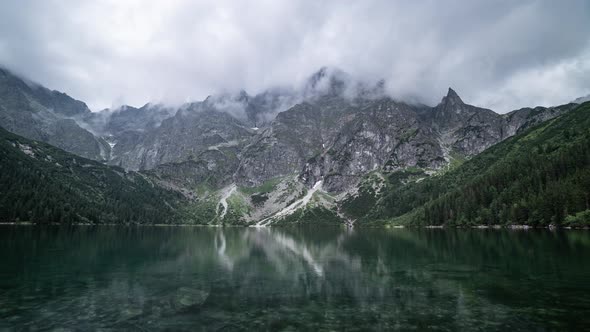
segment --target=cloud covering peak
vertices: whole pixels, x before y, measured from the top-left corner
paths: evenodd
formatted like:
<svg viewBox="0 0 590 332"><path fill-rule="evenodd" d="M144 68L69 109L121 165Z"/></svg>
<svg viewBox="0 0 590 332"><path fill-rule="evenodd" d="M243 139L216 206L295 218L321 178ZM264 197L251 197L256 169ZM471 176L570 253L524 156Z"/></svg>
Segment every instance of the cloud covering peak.
<svg viewBox="0 0 590 332"><path fill-rule="evenodd" d="M561 104L590 92L590 2L583 0L561 2L537 0L511 1L506 0L490 1L390 1L386 0L348 1L294 1L272 0L234 1L190 1L186 0L148 1L131 0L59 1L7 0L0 5L0 64L48 87L60 90L86 102L95 110L122 104L142 105L149 101L172 103L200 100L211 94L242 89L254 94L274 86L299 86L321 66L337 67L355 77L369 81L386 80L386 90L395 97L435 104L450 85L457 89L466 102L504 112L524 106Z"/></svg>

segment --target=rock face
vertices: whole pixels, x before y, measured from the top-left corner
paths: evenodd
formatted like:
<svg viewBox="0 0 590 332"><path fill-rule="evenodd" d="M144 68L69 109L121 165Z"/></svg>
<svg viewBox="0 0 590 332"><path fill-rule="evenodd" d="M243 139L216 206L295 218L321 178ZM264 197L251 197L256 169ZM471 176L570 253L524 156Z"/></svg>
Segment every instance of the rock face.
<svg viewBox="0 0 590 332"><path fill-rule="evenodd" d="M471 156L480 152L503 139L503 129L505 124L501 116L491 110L468 105L464 103L454 90L450 88L447 94L442 100L432 111L432 116L430 120L432 127L436 129L441 142L444 147L465 156Z"/></svg>
<svg viewBox="0 0 590 332"><path fill-rule="evenodd" d="M249 138L255 134L259 126L267 126L277 113L294 105L298 97L291 90L275 88L254 96L242 91L237 94L223 94L211 96L201 102L188 103L176 108L155 104L148 104L140 108L129 106L123 106L114 110L105 110L95 113L87 114L80 119L92 132L103 137L111 146L111 152L107 163L134 170L149 170L166 163L178 163L199 159L200 154L211 149L217 150L221 147L245 146Z"/></svg>
<svg viewBox="0 0 590 332"><path fill-rule="evenodd" d="M56 91L52 91L33 83L27 82L4 69L0 69L0 125L7 130L30 139L43 141L78 155L91 159L102 161L106 160L110 149L106 142L80 126L75 119L91 113L87 106L82 102L71 98L65 94Z"/></svg>
<svg viewBox="0 0 590 332"><path fill-rule="evenodd" d="M251 96L244 92L211 96L200 102L189 103L176 108L150 104L137 108L129 106L93 113L81 102L60 93L27 83L4 70L0 70L0 125L20 135L47 142L84 157L100 160L132 170L149 170L165 184L175 187L194 187L203 183L220 189L234 182L241 186L259 186L275 178L295 175L309 188L321 180L325 191L339 193L357 185L361 178L372 171L391 172L412 168L435 171L447 166L454 158L468 158L526 128L555 117L568 110L570 106L551 108L526 108L503 115L465 103L452 88L437 106L432 107L398 101L384 95L384 81L370 83L357 81L338 69L322 68L297 89L276 88Z"/></svg>
<svg viewBox="0 0 590 332"><path fill-rule="evenodd" d="M112 156L109 163L131 169L151 169L164 163L179 162L197 158L204 152L222 147L240 146L244 144L246 140L254 133L229 114L208 107L202 103L198 103L179 110L176 115L163 121L159 127L142 133L134 131L128 131L120 134L113 148Z"/></svg>
<svg viewBox="0 0 590 332"><path fill-rule="evenodd" d="M444 165L443 151L436 141L432 129L427 126L421 118L421 111L419 106L413 106L397 102L388 98L384 98L353 109L349 120L342 124L342 128L321 154L307 162L301 178L308 183L314 183L324 178L324 187L329 191L341 191L356 183L361 176L375 170L392 171L408 167L438 168Z"/></svg>
<svg viewBox="0 0 590 332"><path fill-rule="evenodd" d="M503 139L514 135L526 129L556 117L571 109L575 108L576 104L571 103L557 107L545 108L546 107L524 108L504 114L505 125Z"/></svg>
<svg viewBox="0 0 590 332"><path fill-rule="evenodd" d="M124 105L112 110L106 109L99 112L89 113L85 114L80 120L87 125L89 129L98 134L108 136L129 131L133 131L142 132L156 128L166 119L172 116L176 113L177 109L158 104L153 104L149 103L140 108L136 108L128 105Z"/></svg>
<svg viewBox="0 0 590 332"><path fill-rule="evenodd" d="M544 108L519 110L506 115L500 115L490 110L465 104L454 90L449 89L448 93L437 106L412 105L384 97L375 99L359 97L352 99L345 97L331 88L329 94L307 101L279 114L269 127L255 137L242 153L240 167L236 173L236 181L244 185L258 185L272 178L300 172L300 179L309 186L323 179L325 189L332 192L340 192L357 184L361 177L374 170L389 172L413 167L436 170L448 165L452 158L466 158L474 155L521 130L561 114L566 108Z"/></svg>
<svg viewBox="0 0 590 332"><path fill-rule="evenodd" d="M173 163L166 163L158 166L146 172L159 180L164 186L174 188L196 188L199 186L205 186L213 188L221 188L228 185L233 182L233 174L239 165L239 161L237 157L238 146L229 146L213 149L209 149L201 153L196 157L186 161Z"/></svg>

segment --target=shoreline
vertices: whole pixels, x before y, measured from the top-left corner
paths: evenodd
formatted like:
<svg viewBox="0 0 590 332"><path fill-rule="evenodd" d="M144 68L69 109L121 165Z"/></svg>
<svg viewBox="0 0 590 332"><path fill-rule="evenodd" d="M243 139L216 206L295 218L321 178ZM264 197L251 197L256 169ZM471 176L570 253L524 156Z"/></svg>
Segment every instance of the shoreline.
<svg viewBox="0 0 590 332"><path fill-rule="evenodd" d="M280 228L298 226L302 226L298 224L289 225L285 224L262 226L249 225L205 224L125 224L109 223L101 224L79 223L63 224L55 223L41 224L30 222L0 222L0 226L36 226L40 227L47 226L86 226L90 227L97 226L124 227L204 227L223 228L227 227L242 228L265 228L269 227ZM590 230L590 226L575 227L569 226L541 226L517 225L485 225L463 226L448 226L436 225L416 226L394 225L367 225L365 226L358 226L358 228L375 228L398 229L479 229L483 230L492 229L499 230L503 229L514 230L534 230L541 229L554 231L555 230ZM315 225L307 223L303 226L338 227L345 227L350 228L347 224L321 224Z"/></svg>

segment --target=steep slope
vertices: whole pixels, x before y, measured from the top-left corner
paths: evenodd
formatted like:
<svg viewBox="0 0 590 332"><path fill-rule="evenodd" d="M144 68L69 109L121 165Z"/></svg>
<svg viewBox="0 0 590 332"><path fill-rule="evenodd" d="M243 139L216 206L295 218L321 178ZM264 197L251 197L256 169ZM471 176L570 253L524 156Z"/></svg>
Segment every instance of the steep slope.
<svg viewBox="0 0 590 332"><path fill-rule="evenodd" d="M210 96L203 101L183 104L179 107L172 107L159 104L147 104L140 108L125 106L112 110L107 109L100 112L88 114L82 118L83 123L96 134L102 136L111 146L111 154L107 163L135 170L141 169L145 170L155 168L159 165L170 163L181 163L198 155L209 148L214 148L220 144L234 145L251 137L258 127L266 126L279 112L294 105L297 97L291 89L272 88L254 96L248 95L244 90L236 94L226 93ZM211 138L217 134L217 139Z"/></svg>
<svg viewBox="0 0 590 332"><path fill-rule="evenodd" d="M44 143L27 139L8 132L0 128L0 222L25 221L40 223L71 223L75 222L96 223L169 223L177 220L177 211L180 206L181 195L161 188L143 174L125 171L119 168L107 166L72 154Z"/></svg>
<svg viewBox="0 0 590 332"><path fill-rule="evenodd" d="M295 106L288 110L279 114L269 127L253 138L250 144L246 146L241 155L241 163L235 179L240 183L255 186L276 177L296 174L300 172L308 159L321 153L334 137L338 131L342 120L349 111L348 106L343 99L331 98L329 103L332 107L326 108L306 102Z"/></svg>
<svg viewBox="0 0 590 332"><path fill-rule="evenodd" d="M302 90L303 101L278 115L270 125L255 136L240 154L241 162L235 177L238 183L255 186L277 177L299 174L300 179L311 188L318 181L325 180L325 188L330 191L341 191L354 184L359 176L378 167L382 167L390 160L397 143L393 137L407 136L409 127L418 124L419 111L424 106L413 106L384 97L382 81L372 84L355 81L347 74L335 69L323 68L310 77ZM417 146L428 140L416 127ZM431 165L429 160L423 164Z"/></svg>
<svg viewBox="0 0 590 332"><path fill-rule="evenodd" d="M96 137L91 133L78 125L74 119L83 117L91 113L85 104L60 92L49 90L35 83L26 81L14 75L7 70L0 68L0 126L11 132L31 139L43 141L78 155L95 160L106 160L109 152L109 147L104 140Z"/></svg>
<svg viewBox="0 0 590 332"><path fill-rule="evenodd" d="M118 137L112 151L112 157L109 163L133 170L150 169L165 163L182 162L196 157L205 151L225 146L239 146L244 144L246 140L252 136L253 131L243 125L244 124L227 113L218 111L202 103L196 103L177 111L176 115L163 121L159 127L143 133L134 131L124 132Z"/></svg>
<svg viewBox="0 0 590 332"><path fill-rule="evenodd" d="M239 146L221 145L206 150L184 162L168 163L159 165L153 169L144 172L157 179L167 186L171 186L177 188L192 189L200 187L221 188L233 183L232 174L237 169L239 162L237 155Z"/></svg>
<svg viewBox="0 0 590 332"><path fill-rule="evenodd" d="M396 172L411 168L418 168L425 172L438 172L457 160L469 158L524 129L562 114L572 107L523 109L502 116L490 110L468 105L451 89L436 107L409 104L386 97L367 97L363 94L345 95L346 85L337 79L329 78L328 93L320 94L279 114L269 126L254 137L241 153L240 166L236 174L236 182L246 185L257 185L276 177L299 174L300 179L310 187L319 180L323 181L325 190L335 193L344 192L356 186L366 174L373 171ZM311 77L317 81L322 76L318 74Z"/></svg>
<svg viewBox="0 0 590 332"><path fill-rule="evenodd" d="M165 163L183 162L187 160L187 152L193 155L222 142L214 142L209 145L209 134L213 130L222 137L229 136L233 140L237 138L247 144L252 142L249 138L256 132L264 132L278 115L289 109L298 103L305 104L310 101L316 104L326 97L334 103L324 103L327 108L336 110L342 106L341 100L361 96L365 98L373 97L383 91L383 81L373 86L356 82L343 72L333 69L323 68L297 89L274 87L253 96L243 91L236 93L225 93L209 96L204 101L185 104L178 108L164 110L160 107L143 107L139 109L127 107L100 115L93 114L86 118L89 126L112 144L113 148L109 163L118 165L127 169L151 169ZM300 164L287 159L287 168L300 170ZM247 132L235 133L236 127L240 127ZM207 122L216 124L208 127ZM298 122L288 124L298 126ZM257 138L252 141L262 141ZM168 144L172 141L176 144Z"/></svg>
<svg viewBox="0 0 590 332"><path fill-rule="evenodd" d="M353 106L337 127L337 132L333 135L323 151L308 161L302 173L302 178L309 183L314 183L323 179L327 190L333 192L342 192L358 182L360 178L369 172L380 169L391 171L402 169L408 167L421 167L427 169L437 169L445 165L444 152L436 140L436 133L421 120L421 106L410 105L387 98L375 100L368 100Z"/></svg>
<svg viewBox="0 0 590 332"><path fill-rule="evenodd" d="M578 106L574 103L562 105L563 106L546 108L547 107L524 108L510 112L504 115L506 123L504 131L504 136L509 137L541 123L554 118Z"/></svg>
<svg viewBox="0 0 590 332"><path fill-rule="evenodd" d="M447 95L442 99L441 103L434 108L430 115L430 126L436 129L440 136L441 143L450 150L458 153L463 156L471 156L476 154L505 138L503 130L505 123L500 115L488 109L481 108L466 104L462 100L454 90L449 88Z"/></svg>
<svg viewBox="0 0 590 332"><path fill-rule="evenodd" d="M366 214L362 215L357 212L356 216L360 222L379 219L393 219L395 223L423 225L471 225L480 224L503 225L508 224L547 225L560 225L588 223L590 204L590 103L585 103L553 120L538 125L488 149L455 169L444 174L403 185L398 178L389 177L384 189L376 190L379 199L372 201L365 196L368 207L363 208ZM356 198L345 202L344 207L351 214L362 205Z"/></svg>
<svg viewBox="0 0 590 332"><path fill-rule="evenodd" d="M162 121L172 116L176 113L177 109L159 104L153 104L149 103L139 108L127 105L124 105L114 109L106 109L99 112L93 112L85 114L81 117L81 121L94 133L102 136L111 137L127 131L132 131L143 132L158 127Z"/></svg>

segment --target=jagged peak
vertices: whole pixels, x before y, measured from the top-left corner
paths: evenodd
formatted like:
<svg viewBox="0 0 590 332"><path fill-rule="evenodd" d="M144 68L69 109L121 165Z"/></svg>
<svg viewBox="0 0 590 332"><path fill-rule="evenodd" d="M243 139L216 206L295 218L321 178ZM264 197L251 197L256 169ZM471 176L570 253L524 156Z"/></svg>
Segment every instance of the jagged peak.
<svg viewBox="0 0 590 332"><path fill-rule="evenodd" d="M454 90L450 87L449 86L448 91L446 96L442 98L441 104L453 103L456 104L464 104L464 103L455 90Z"/></svg>
<svg viewBox="0 0 590 332"><path fill-rule="evenodd" d="M456 92L456 91L449 87L448 90L447 94L447 98L453 98L451 99L457 100L463 102L462 100Z"/></svg>

